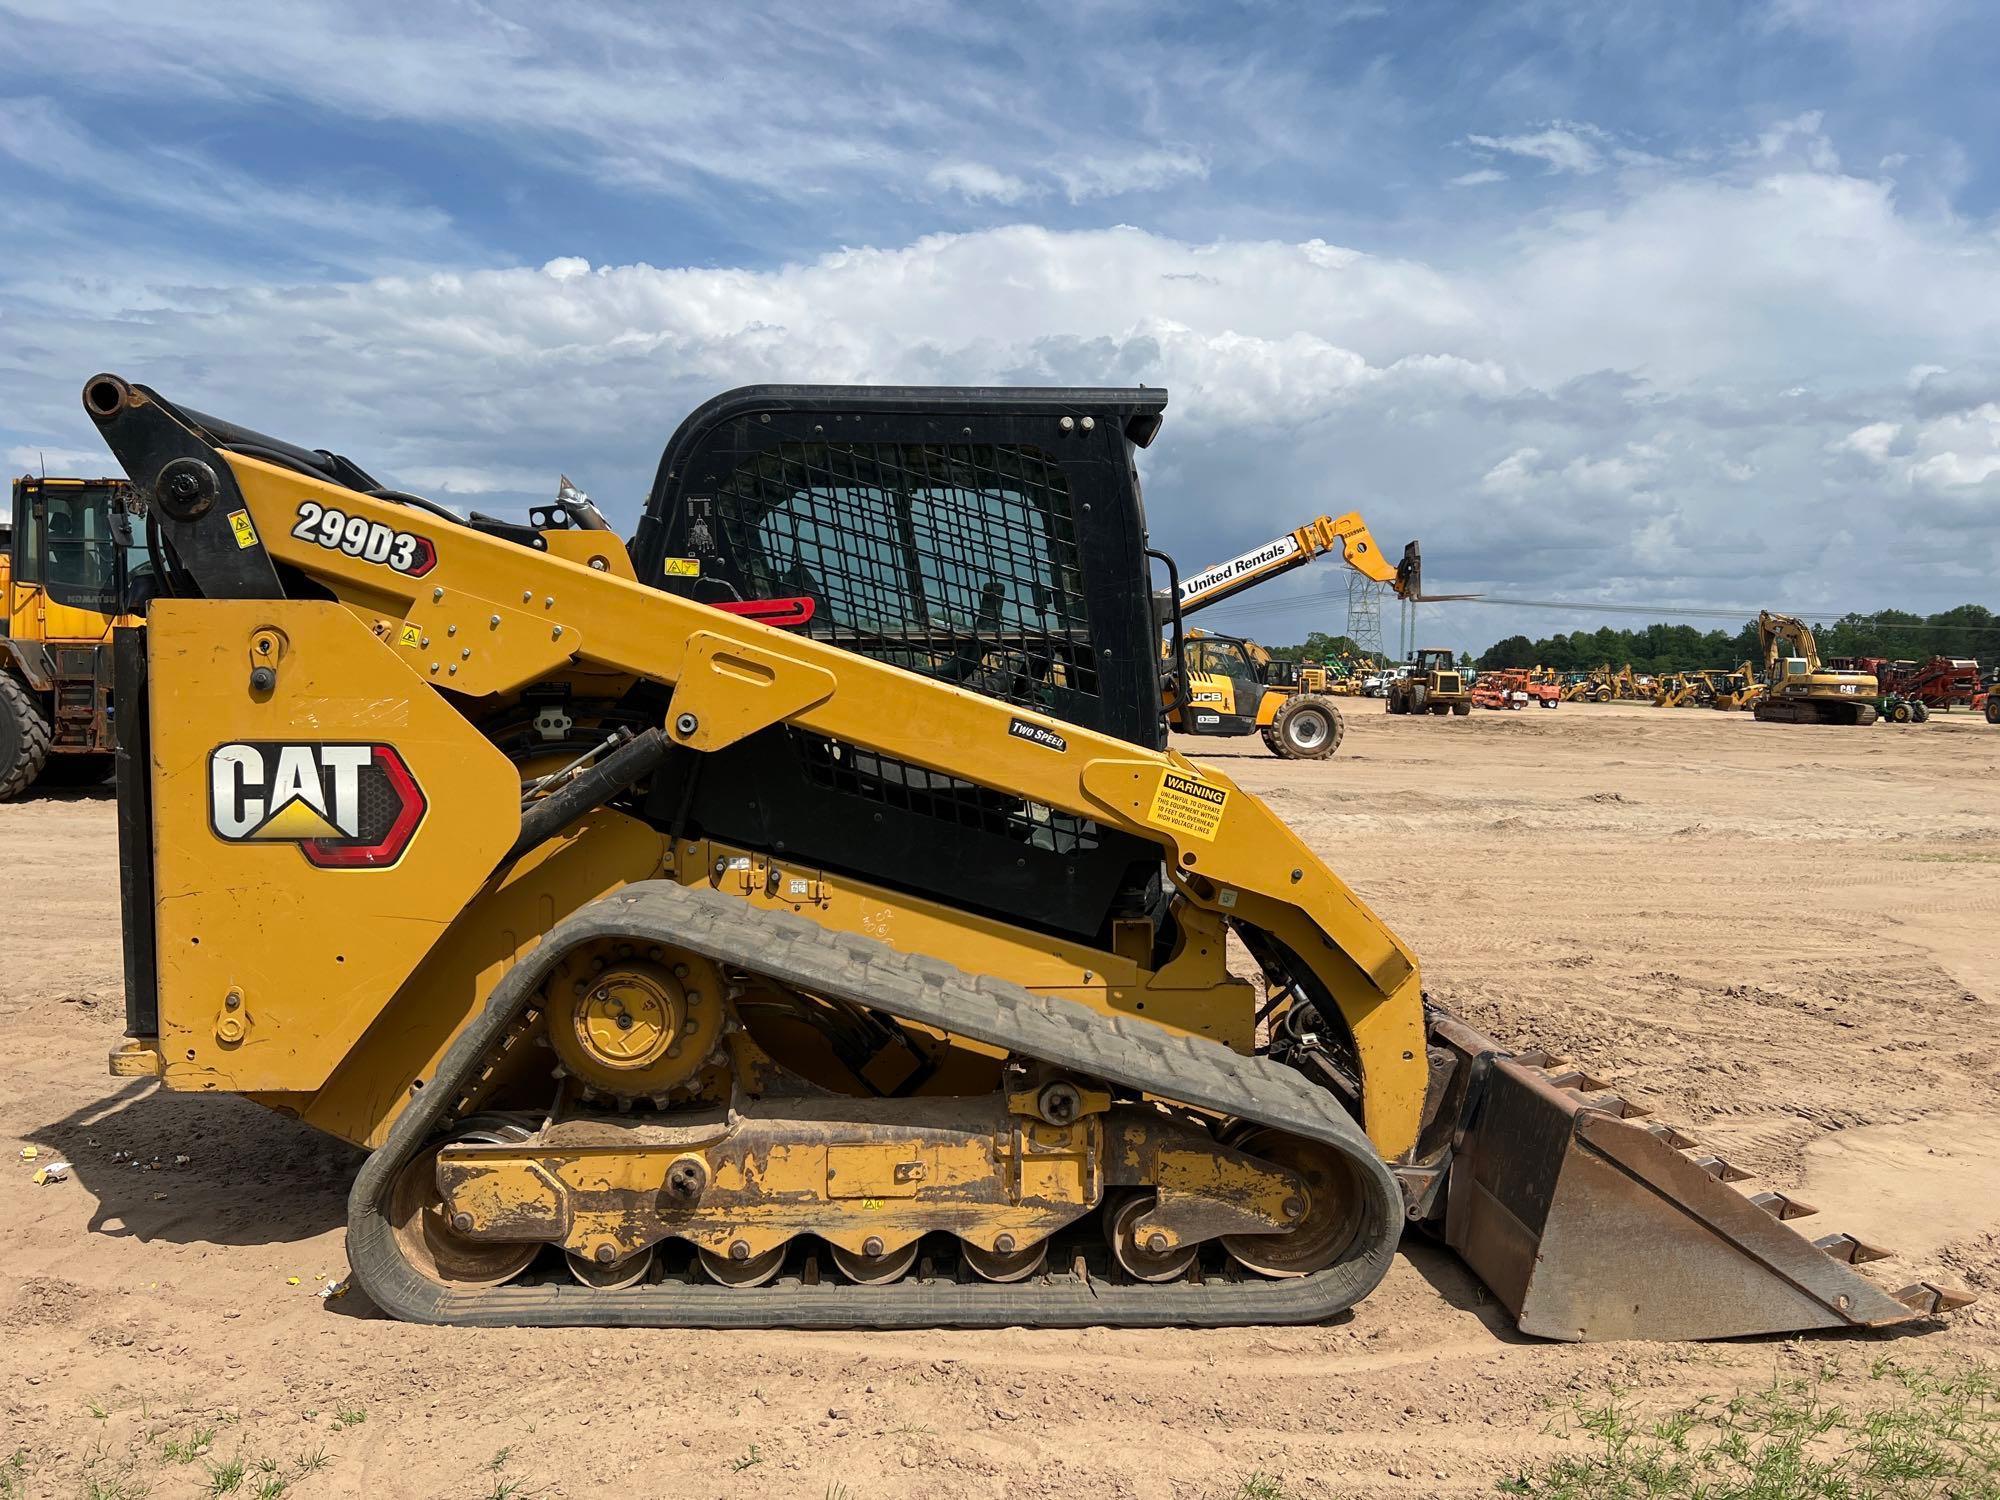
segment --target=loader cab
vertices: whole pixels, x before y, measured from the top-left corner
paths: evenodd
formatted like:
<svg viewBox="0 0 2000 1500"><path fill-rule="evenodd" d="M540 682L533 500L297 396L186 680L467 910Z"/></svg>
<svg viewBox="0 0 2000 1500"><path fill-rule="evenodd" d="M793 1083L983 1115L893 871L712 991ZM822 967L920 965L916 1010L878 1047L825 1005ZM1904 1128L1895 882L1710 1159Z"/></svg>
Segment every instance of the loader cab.
<svg viewBox="0 0 2000 1500"><path fill-rule="evenodd" d="M1167 397L1159 390L754 386L719 395L689 416L668 443L630 552L641 582L728 609L780 609L815 638L1047 716L1151 748L1163 747L1157 636L1135 452L1156 436ZM666 775L652 795L663 818L687 796L708 836L749 843L1078 935L1106 934L1113 919L1157 904L1161 875L1154 845L983 787L780 726L701 760L699 797Z"/></svg>
<svg viewBox="0 0 2000 1500"><path fill-rule="evenodd" d="M144 549L134 546L124 500L130 489L125 481L21 476L12 485L8 549L11 577L7 592L7 633L16 640L93 644L108 641L114 618L120 615L134 577L146 568Z"/></svg>

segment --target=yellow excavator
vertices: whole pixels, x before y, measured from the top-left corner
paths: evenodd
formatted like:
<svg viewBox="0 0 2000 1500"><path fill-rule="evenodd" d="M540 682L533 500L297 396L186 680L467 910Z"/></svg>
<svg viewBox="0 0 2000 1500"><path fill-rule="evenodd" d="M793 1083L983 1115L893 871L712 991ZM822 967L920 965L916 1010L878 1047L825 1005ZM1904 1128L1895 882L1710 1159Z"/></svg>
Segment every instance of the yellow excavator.
<svg viewBox="0 0 2000 1500"><path fill-rule="evenodd" d="M1760 722L1868 725L1877 719L1878 682L1872 673L1828 670L1820 657L1812 629L1799 618L1766 610L1759 613L1758 630L1766 667L1766 692L1754 702L1753 715Z"/></svg>
<svg viewBox="0 0 2000 1500"><path fill-rule="evenodd" d="M1453 1246L1529 1333L1560 1339L1681 1338L1906 1323L1964 1300L1927 1283L1889 1292L1854 1268L1874 1252L1846 1235L1801 1236L1796 1202L1731 1186L1740 1175L1578 1068L1500 1042L1425 1004L1417 957L1271 808L1215 768L1168 749L1135 454L1162 426L1164 391L749 387L707 401L671 436L635 537L623 544L572 485L524 524L455 516L333 454L250 431L108 374L86 383L84 408L133 482L161 589L116 645L127 1032L111 1070L183 1092L234 1092L368 1150L348 1200L352 1283L395 1317L456 1325L887 1327L1262 1324L1322 1321L1368 1296L1408 1232Z"/></svg>
<svg viewBox="0 0 2000 1500"><path fill-rule="evenodd" d="M1323 759L1335 753L1344 736L1344 720L1325 687L1325 669L1319 669L1316 686L1301 672L1295 680L1273 680L1270 651L1247 638L1184 628L1186 617L1323 556L1336 555L1367 578L1394 586L1399 597L1413 597L1421 588L1420 548L1409 542L1400 565L1386 562L1360 514L1351 512L1337 518L1321 516L1238 557L1173 582L1172 630L1160 649L1165 666L1164 705L1170 727L1184 734L1226 737L1259 734L1270 752L1286 759Z"/></svg>

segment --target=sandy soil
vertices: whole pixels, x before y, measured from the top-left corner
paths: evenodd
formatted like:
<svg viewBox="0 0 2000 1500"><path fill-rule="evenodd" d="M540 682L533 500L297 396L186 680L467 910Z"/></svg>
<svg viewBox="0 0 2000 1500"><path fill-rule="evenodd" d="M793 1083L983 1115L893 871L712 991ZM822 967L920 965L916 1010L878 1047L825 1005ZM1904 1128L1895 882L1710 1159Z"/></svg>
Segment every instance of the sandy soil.
<svg viewBox="0 0 2000 1500"><path fill-rule="evenodd" d="M1915 729L1760 726L1742 716L1613 705L1414 721L1355 704L1344 751L1325 765L1291 765L1248 750L1215 758L1278 806L1421 954L1432 996L1503 1037L1565 1051L1844 1228L1899 1249L1884 1276L1943 1275L1983 1290L1986 1302L1911 1334L1678 1345L1555 1346L1524 1341L1448 1255L1413 1245L1374 1296L1333 1327L1269 1330L868 1335L438 1331L391 1323L316 1290L345 1271L339 1230L354 1154L234 1099L170 1096L103 1072L122 1023L112 807L101 795L0 808L0 1459L0 1494L208 1493L211 1465L248 1464L240 1494L257 1494L267 1460L297 1495L1054 1496L1237 1496L1254 1473L1292 1496L1479 1495L1559 1442L1564 1412L1616 1384L1644 1407L1830 1366L1836 1388L1880 1354L1914 1362L2000 1357L2000 963L1987 926L2000 902L2000 732L1963 715ZM70 1182L36 1188L23 1145L75 1164ZM207 1451L180 1463L169 1445L207 1437Z"/></svg>

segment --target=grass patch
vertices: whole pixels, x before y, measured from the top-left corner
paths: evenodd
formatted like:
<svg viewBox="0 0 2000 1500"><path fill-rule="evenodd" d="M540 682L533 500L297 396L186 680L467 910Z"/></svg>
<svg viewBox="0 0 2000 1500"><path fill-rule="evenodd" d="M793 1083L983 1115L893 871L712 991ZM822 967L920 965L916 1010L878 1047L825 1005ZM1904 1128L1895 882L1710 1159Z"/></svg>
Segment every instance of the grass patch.
<svg viewBox="0 0 2000 1500"><path fill-rule="evenodd" d="M745 1454L731 1461L731 1471L739 1473L761 1464L765 1461L759 1450L758 1445L752 1444Z"/></svg>
<svg viewBox="0 0 2000 1500"><path fill-rule="evenodd" d="M247 1470L245 1462L239 1457L220 1463L211 1463L206 1465L209 1478L209 1494L216 1497L235 1493L242 1486Z"/></svg>
<svg viewBox="0 0 2000 1500"><path fill-rule="evenodd" d="M336 1431L360 1425L366 1421L366 1413L364 1408L359 1406L341 1406L336 1408L336 1414L333 1426Z"/></svg>
<svg viewBox="0 0 2000 1500"><path fill-rule="evenodd" d="M1540 1500L2000 1500L2000 1368L1977 1363L1955 1371L1905 1368L1885 1359L1869 1366L1865 1401L1851 1408L1831 1400L1817 1379L1780 1380L1726 1400L1707 1398L1647 1422L1616 1391L1598 1405L1583 1403L1551 1432L1590 1439L1591 1452L1561 1456L1499 1483L1500 1492Z"/></svg>
<svg viewBox="0 0 2000 1500"><path fill-rule="evenodd" d="M197 1428L184 1438L168 1438L161 1443L161 1455L165 1461L183 1465L190 1463L210 1449L215 1439L216 1431L214 1427Z"/></svg>
<svg viewBox="0 0 2000 1500"><path fill-rule="evenodd" d="M1243 1480L1237 1492L1237 1500L1287 1500L1287 1493L1277 1480L1258 1471L1254 1472Z"/></svg>

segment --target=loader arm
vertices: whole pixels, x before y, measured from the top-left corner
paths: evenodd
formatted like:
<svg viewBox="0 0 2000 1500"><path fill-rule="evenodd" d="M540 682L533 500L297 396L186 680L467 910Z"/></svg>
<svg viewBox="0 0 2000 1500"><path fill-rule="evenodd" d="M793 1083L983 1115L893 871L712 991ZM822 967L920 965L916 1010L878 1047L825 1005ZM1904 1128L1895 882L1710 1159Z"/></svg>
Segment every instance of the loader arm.
<svg viewBox="0 0 2000 1500"><path fill-rule="evenodd" d="M1346 564L1373 581L1398 586L1399 597L1405 595L1404 577L1395 564L1386 561L1359 513L1350 512L1337 518L1322 516L1233 559L1201 569L1183 579L1179 587L1180 612L1184 616L1227 600L1261 583L1299 568L1322 556L1337 553Z"/></svg>

